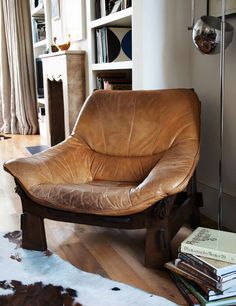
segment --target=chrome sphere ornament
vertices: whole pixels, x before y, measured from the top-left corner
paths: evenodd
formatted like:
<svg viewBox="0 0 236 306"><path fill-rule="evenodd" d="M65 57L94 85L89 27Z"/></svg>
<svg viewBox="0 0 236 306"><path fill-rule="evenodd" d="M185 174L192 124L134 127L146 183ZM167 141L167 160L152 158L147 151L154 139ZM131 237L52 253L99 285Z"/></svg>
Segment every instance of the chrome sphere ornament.
<svg viewBox="0 0 236 306"><path fill-rule="evenodd" d="M192 37L194 44L199 51L204 54L216 54L220 53L221 35L221 19L213 16L202 16L195 24L193 28ZM230 24L226 22L225 25L225 49L229 45L232 40L233 34L233 28Z"/></svg>

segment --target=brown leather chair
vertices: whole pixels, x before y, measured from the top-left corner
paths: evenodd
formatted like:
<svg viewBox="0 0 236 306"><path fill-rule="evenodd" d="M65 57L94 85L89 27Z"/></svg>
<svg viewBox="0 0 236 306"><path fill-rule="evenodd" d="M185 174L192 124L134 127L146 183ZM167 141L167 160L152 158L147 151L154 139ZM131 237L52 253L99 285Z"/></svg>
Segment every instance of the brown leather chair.
<svg viewBox="0 0 236 306"><path fill-rule="evenodd" d="M189 219L196 225L198 221L198 205L201 204L192 177L199 157L200 103L194 91L190 89L172 89L170 90L136 91L97 91L90 96L83 107L71 136L61 143L43 152L30 157L5 162L4 169L14 176L23 207L22 222L23 239L22 246L29 249L42 250L47 249L43 219L47 218L62 221L132 229L147 228L145 258L146 265L150 267L160 267L170 259L170 241L185 221Z"/></svg>

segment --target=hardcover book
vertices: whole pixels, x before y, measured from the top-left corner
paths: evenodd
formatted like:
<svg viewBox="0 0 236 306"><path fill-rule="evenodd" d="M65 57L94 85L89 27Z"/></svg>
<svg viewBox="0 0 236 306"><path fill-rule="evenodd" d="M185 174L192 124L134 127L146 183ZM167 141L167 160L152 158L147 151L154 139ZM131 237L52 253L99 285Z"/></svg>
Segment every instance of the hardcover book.
<svg viewBox="0 0 236 306"><path fill-rule="evenodd" d="M174 262L167 262L169 263L165 263L165 267L171 271L186 278L186 279L194 282L198 284L203 288L210 289L214 290L214 291L218 289L210 283L208 283L207 279L205 280L204 281L197 277L181 269L176 266L175 266Z"/></svg>
<svg viewBox="0 0 236 306"><path fill-rule="evenodd" d="M106 36L107 50L106 48L107 56L107 62L109 62L128 61L132 59L132 40L131 35L132 37L132 32L131 28L109 27L106 28Z"/></svg>
<svg viewBox="0 0 236 306"><path fill-rule="evenodd" d="M188 303L188 305L193 306L200 306L199 302L189 289L179 280L178 275L177 275L174 273L170 273L171 278L172 278L175 283L175 284L184 297Z"/></svg>
<svg viewBox="0 0 236 306"><path fill-rule="evenodd" d="M177 276L179 279L191 293L193 293L195 297L199 300L200 304L205 306L209 305L210 306L215 306L226 305L230 306L236 305L236 296L228 297L225 296L217 298L214 300L209 301L196 289L194 285L189 282L186 281L183 277L179 276Z"/></svg>
<svg viewBox="0 0 236 306"><path fill-rule="evenodd" d="M190 265L195 268L199 270L213 278L219 281L222 281L228 278L233 278L233 275L236 274L236 264L234 264L217 260L190 254L182 253L180 252L177 257Z"/></svg>
<svg viewBox="0 0 236 306"><path fill-rule="evenodd" d="M236 286L236 282L235 273L233 277L224 281L218 281L212 278L208 275L200 271L188 264L178 259L177 259L175 263L176 266L180 269L198 278L207 284L211 285L212 286L217 290L223 291L233 286Z"/></svg>
<svg viewBox="0 0 236 306"><path fill-rule="evenodd" d="M214 259L231 263L236 263L236 234L231 232L222 231L210 229L208 228L198 227L190 236L181 243L181 252L192 254Z"/></svg>
<svg viewBox="0 0 236 306"><path fill-rule="evenodd" d="M179 259L176 259L175 262L175 266L190 274L195 276L200 279L204 281L206 281L214 287L218 289L220 289L221 288L217 288L218 284L220 285L220 283L215 279L205 273L201 271L200 271L192 266L183 261Z"/></svg>
<svg viewBox="0 0 236 306"><path fill-rule="evenodd" d="M104 27L96 29L96 59L97 63L119 62L126 61L130 61L132 58L132 31L130 27Z"/></svg>

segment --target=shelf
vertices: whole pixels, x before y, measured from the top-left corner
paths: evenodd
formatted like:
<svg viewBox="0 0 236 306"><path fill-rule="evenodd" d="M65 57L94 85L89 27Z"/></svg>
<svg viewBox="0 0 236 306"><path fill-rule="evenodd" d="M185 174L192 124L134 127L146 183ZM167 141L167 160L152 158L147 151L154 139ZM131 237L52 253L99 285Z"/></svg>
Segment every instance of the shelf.
<svg viewBox="0 0 236 306"><path fill-rule="evenodd" d="M113 26L111 25L120 26L131 26L132 22L131 20L132 18L132 7L125 9L115 13L107 15L107 16L94 20L90 22L90 27L91 29L99 27L106 25Z"/></svg>
<svg viewBox="0 0 236 306"><path fill-rule="evenodd" d="M39 4L38 6L32 10L31 15L33 17L44 15L44 8L43 3Z"/></svg>
<svg viewBox="0 0 236 306"><path fill-rule="evenodd" d="M132 69L132 61L125 61L121 62L114 62L108 63L94 64L92 65L92 69L93 71L106 70L113 70L128 69Z"/></svg>
<svg viewBox="0 0 236 306"><path fill-rule="evenodd" d="M37 98L37 102L41 104L45 105L45 99L43 98Z"/></svg>
<svg viewBox="0 0 236 306"><path fill-rule="evenodd" d="M46 46L47 42L45 38L44 40L39 41L34 43L34 48L43 47L41 46Z"/></svg>

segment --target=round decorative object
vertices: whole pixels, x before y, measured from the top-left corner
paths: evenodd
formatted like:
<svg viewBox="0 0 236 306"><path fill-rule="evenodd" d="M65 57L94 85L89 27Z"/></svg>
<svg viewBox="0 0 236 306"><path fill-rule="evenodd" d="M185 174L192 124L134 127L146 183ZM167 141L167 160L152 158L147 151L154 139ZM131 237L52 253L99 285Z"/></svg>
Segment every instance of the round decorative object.
<svg viewBox="0 0 236 306"><path fill-rule="evenodd" d="M193 30L192 36L194 44L201 53L208 54L215 54L220 53L221 31L221 19L213 16L202 16L195 24ZM229 45L232 40L233 34L233 27L229 23L225 22L225 49Z"/></svg>
<svg viewBox="0 0 236 306"><path fill-rule="evenodd" d="M53 40L54 44L51 46L52 52L63 51L65 51L69 49L71 44L70 39L70 34L68 34L67 37L68 39L66 43L59 44L57 43L57 39L55 36Z"/></svg>

